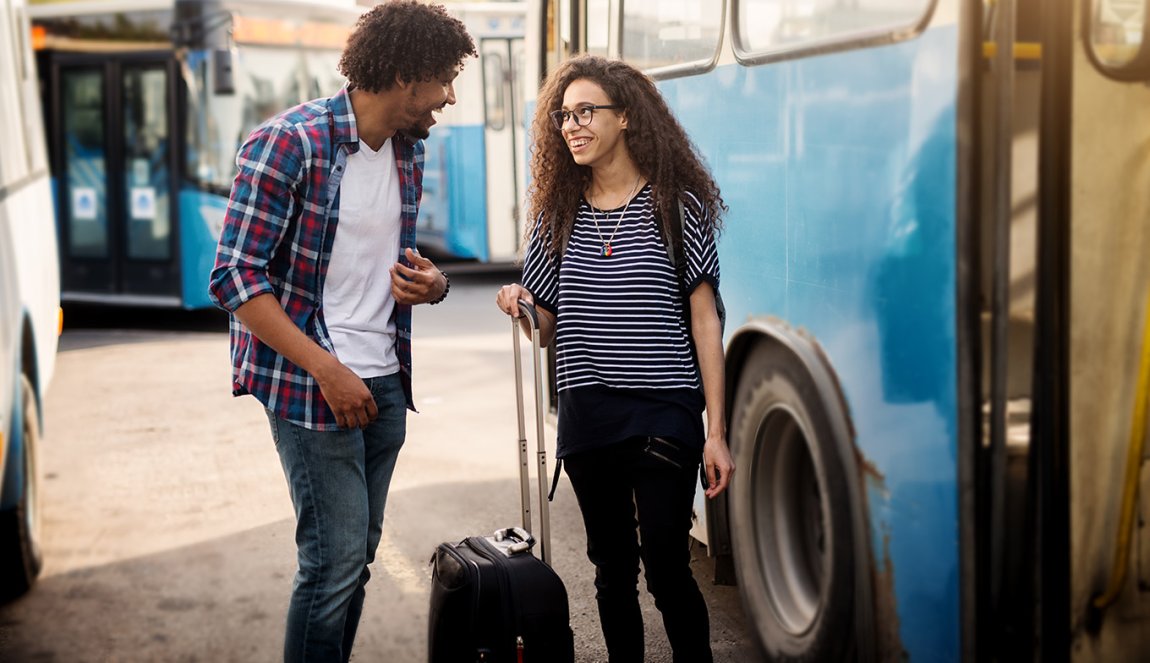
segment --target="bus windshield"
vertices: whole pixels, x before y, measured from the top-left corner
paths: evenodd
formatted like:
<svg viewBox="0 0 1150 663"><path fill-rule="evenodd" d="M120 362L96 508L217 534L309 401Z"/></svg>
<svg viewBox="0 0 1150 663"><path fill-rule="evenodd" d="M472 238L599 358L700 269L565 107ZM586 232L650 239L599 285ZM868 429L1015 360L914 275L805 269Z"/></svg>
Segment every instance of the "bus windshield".
<svg viewBox="0 0 1150 663"><path fill-rule="evenodd" d="M31 30L48 124L49 152L55 177L63 296L65 300L170 307L200 308L212 305L203 286L211 269L239 149L254 128L276 114L311 99L332 94L343 84L336 65L361 8L352 0L63 0L30 5Z"/></svg>
<svg viewBox="0 0 1150 663"><path fill-rule="evenodd" d="M342 86L343 80L337 70L340 51L305 50L291 47L239 46L233 59L235 90L231 95L214 93L206 57L200 62L189 61L189 68L193 78L189 83L190 95L198 98L189 100L189 129L187 173L205 188L225 191L230 187L235 171L235 157L239 148L253 129L277 113L308 100L333 94Z"/></svg>

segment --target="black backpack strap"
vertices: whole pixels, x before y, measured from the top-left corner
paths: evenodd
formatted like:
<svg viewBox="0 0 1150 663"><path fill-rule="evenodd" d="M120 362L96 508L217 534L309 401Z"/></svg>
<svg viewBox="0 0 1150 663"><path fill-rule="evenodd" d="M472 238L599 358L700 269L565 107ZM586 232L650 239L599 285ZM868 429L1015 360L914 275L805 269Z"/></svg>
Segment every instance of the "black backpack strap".
<svg viewBox="0 0 1150 663"><path fill-rule="evenodd" d="M679 280L680 288L683 297L685 314L689 327L690 323L690 295L686 291L687 283L686 272L687 264L683 239L685 232L685 209L683 200L681 196L677 200L677 223L673 222L669 224L671 236L665 238L666 248ZM719 290L715 287L715 305L721 328L725 328L726 310ZM659 229L662 233L662 225Z"/></svg>
<svg viewBox="0 0 1150 663"><path fill-rule="evenodd" d="M686 264L684 242L685 209L683 201L680 196L676 201L675 217L665 225L660 221L655 224L663 241L668 258L676 274L679 285L680 292L686 305L688 298L686 291ZM689 317L689 311L685 312Z"/></svg>
<svg viewBox="0 0 1150 663"><path fill-rule="evenodd" d="M684 233L685 215L684 205L682 199L678 197L677 202L676 216L665 226L657 217L656 226L660 237L663 241L667 256L680 281L680 289L683 290L686 263L684 255L683 237Z"/></svg>
<svg viewBox="0 0 1150 663"><path fill-rule="evenodd" d="M565 253L569 239L569 235L565 236L561 235L560 238L558 250L555 259L556 270L558 271ZM554 232L553 228L552 232Z"/></svg>
<svg viewBox="0 0 1150 663"><path fill-rule="evenodd" d="M562 467L563 459L557 459L552 481L549 493L547 499L549 502L553 500L556 489L560 478L560 474Z"/></svg>
<svg viewBox="0 0 1150 663"><path fill-rule="evenodd" d="M671 235L668 239L668 251L679 279L681 289L685 298L688 296L686 292L686 272L687 262L685 258L684 236L685 222L685 212L684 203L681 197L677 197L677 215L670 225Z"/></svg>

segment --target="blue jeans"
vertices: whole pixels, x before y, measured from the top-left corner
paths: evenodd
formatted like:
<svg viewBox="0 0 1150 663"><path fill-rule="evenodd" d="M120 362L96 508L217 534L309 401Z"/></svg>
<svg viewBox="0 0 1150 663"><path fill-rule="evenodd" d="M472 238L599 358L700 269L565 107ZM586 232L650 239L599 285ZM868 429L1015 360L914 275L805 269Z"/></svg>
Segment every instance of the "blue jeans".
<svg viewBox="0 0 1150 663"><path fill-rule="evenodd" d="M309 430L268 413L274 439L289 486L296 517L297 570L287 617L284 662L348 661L362 611L369 569L382 535L383 516L391 477L406 433L406 401L399 374L366 379L380 415L365 428L329 432Z"/></svg>

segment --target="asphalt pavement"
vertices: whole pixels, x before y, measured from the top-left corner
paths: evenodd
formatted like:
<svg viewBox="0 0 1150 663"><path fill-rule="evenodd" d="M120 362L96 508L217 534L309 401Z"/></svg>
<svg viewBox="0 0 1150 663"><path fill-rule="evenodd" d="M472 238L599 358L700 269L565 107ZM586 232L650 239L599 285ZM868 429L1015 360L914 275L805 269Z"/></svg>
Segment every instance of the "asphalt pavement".
<svg viewBox="0 0 1150 663"><path fill-rule="evenodd" d="M68 307L56 375L47 395L42 460L45 567L33 592L0 608L0 660L49 662L222 661L279 661L283 623L295 562L291 505L262 408L254 399L231 397L226 319L221 313ZM495 289L514 274L464 269L453 272L451 296L442 306L416 308L414 342L417 413L409 416L409 433L390 492L383 540L375 563L353 661L425 661L431 554L438 543L518 524L519 499L510 322L494 306ZM554 566L567 584L579 663L605 661L581 519L567 480L562 480L551 508ZM748 638L736 588L711 584L711 559L696 545L693 567L710 606L716 662L746 663L760 660ZM642 593L650 662L671 661L659 616L646 592Z"/></svg>

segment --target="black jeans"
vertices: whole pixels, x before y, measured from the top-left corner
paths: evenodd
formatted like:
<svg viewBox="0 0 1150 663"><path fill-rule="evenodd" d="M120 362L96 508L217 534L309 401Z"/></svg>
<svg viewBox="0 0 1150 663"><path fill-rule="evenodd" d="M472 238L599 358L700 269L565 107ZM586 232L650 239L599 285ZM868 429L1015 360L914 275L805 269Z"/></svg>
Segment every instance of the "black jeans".
<svg viewBox="0 0 1150 663"><path fill-rule="evenodd" d="M644 628L637 594L640 557L645 568L647 587L661 613L675 663L712 663L707 607L690 570L689 532L692 522L692 507L701 455L663 438L637 437L610 446L567 456L563 461L582 512L587 535L589 560L596 566L595 586L600 619L611 663L642 663L644 659Z"/></svg>

